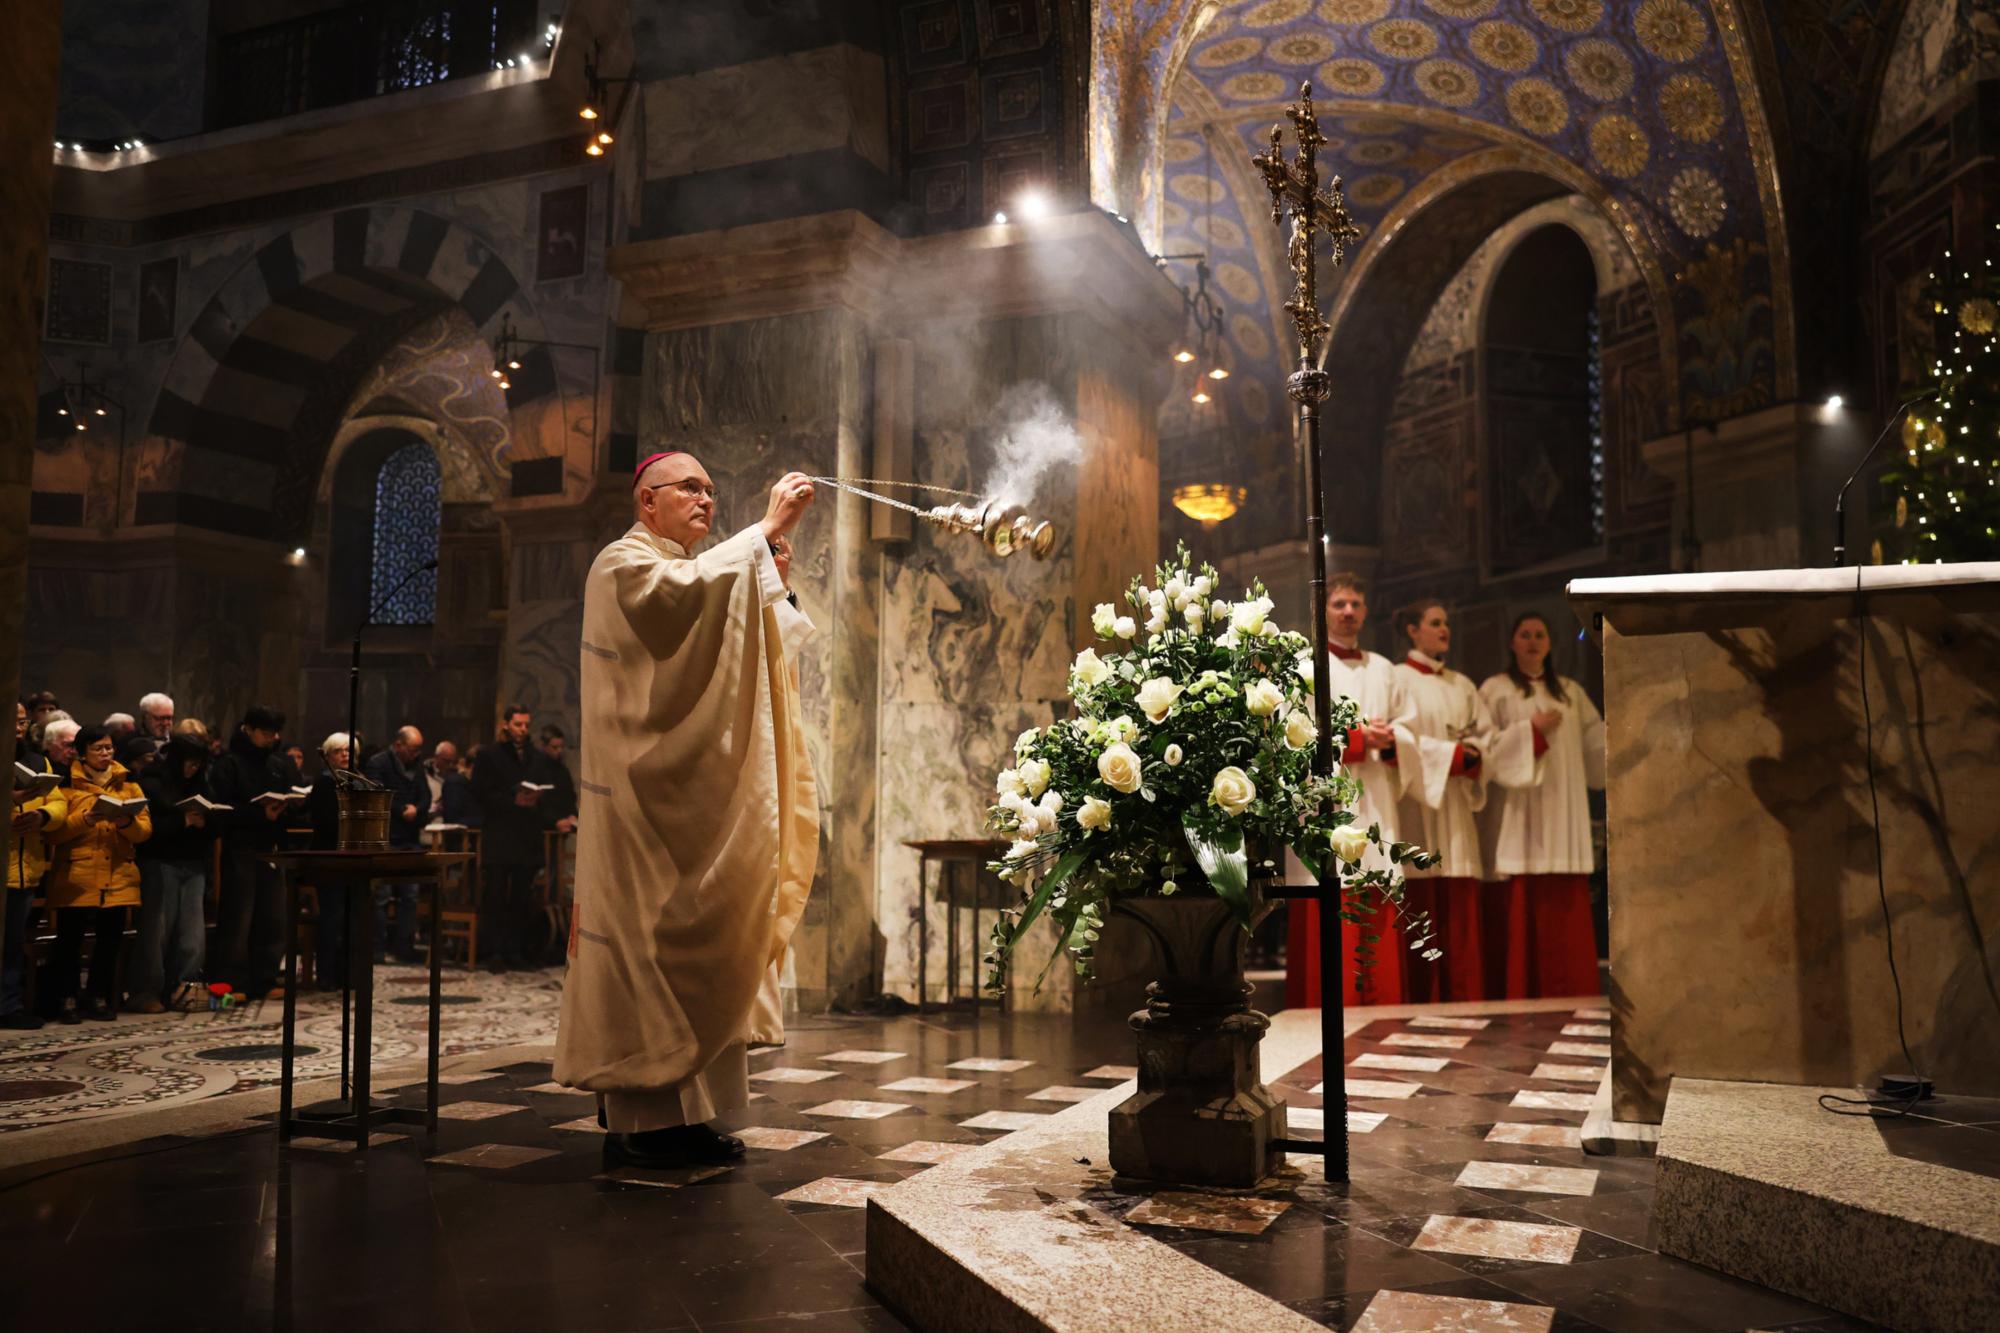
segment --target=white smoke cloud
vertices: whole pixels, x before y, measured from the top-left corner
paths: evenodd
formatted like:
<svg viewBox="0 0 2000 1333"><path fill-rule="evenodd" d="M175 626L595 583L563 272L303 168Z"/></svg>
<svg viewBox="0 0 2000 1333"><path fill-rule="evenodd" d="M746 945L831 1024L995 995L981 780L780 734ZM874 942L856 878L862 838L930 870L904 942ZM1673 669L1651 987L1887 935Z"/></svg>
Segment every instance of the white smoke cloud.
<svg viewBox="0 0 2000 1333"><path fill-rule="evenodd" d="M1037 382L1022 382L1009 386L997 400L991 419L992 471L983 491L990 497L1004 504L1030 505L1043 478L1055 468L1080 464L1084 444L1072 421L1047 385Z"/></svg>

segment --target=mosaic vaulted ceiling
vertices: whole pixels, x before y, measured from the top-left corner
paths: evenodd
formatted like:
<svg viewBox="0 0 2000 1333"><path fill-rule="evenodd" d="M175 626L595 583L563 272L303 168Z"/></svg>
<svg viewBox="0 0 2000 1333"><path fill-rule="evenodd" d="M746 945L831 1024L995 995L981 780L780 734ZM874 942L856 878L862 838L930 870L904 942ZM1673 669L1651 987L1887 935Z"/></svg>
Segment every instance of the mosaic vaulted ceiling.
<svg viewBox="0 0 2000 1333"><path fill-rule="evenodd" d="M1154 207L1163 251L1207 249L1228 301L1233 349L1242 366L1274 385L1279 376L1279 245L1262 188L1248 166L1301 81L1312 82L1328 135L1330 167L1345 177L1349 205L1364 229L1362 267L1375 229L1448 195L1453 166L1496 149L1592 195L1625 233L1657 293L1670 293L1685 412L1717 418L1762 406L1792 392L1784 275L1784 242L1764 114L1757 102L1746 40L1732 0L1227 0L1202 19L1202 6L1112 2L1100 10L1101 26L1144 11L1139 29L1156 43L1142 55L1121 47L1122 69L1097 68L1112 106L1137 83L1164 80L1172 109L1157 131L1160 170L1133 201L1143 221ZM1261 425L1251 393L1243 419Z"/></svg>

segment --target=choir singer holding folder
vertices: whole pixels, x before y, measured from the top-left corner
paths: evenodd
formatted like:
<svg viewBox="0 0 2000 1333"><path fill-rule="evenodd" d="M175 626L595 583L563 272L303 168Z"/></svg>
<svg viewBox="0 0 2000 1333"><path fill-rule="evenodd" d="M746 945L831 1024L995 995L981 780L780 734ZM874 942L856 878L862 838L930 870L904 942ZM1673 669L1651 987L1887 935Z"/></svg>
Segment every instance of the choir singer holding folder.
<svg viewBox="0 0 2000 1333"><path fill-rule="evenodd" d="M817 861L818 798L801 728L794 661L812 626L789 598L790 533L813 501L813 483L795 471L776 483L761 521L697 553L715 514L715 487L695 457L671 451L648 457L635 472L633 528L598 555L586 579L582 636L580 781L574 912L554 1071L560 1083L600 1093L609 1159L641 1166L675 1166L740 1157L744 1145L704 1123L748 1102L747 1046L782 1039L777 975L792 932L802 915Z"/></svg>

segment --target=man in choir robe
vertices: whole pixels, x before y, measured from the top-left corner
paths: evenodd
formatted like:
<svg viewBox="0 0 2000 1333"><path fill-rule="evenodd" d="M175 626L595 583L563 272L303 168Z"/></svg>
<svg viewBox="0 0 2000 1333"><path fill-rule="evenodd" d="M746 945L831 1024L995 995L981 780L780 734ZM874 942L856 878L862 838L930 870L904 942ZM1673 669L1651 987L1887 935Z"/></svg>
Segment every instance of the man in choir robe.
<svg viewBox="0 0 2000 1333"><path fill-rule="evenodd" d="M782 1040L776 991L779 967L805 903L818 855L818 799L803 737L792 657L812 627L788 598L789 534L814 499L811 481L790 472L773 489L763 519L698 554L715 514L716 492L700 462L683 452L648 458L635 473L635 525L597 556L587 578L583 609L579 802L573 920L555 1063L558 1081L600 1094L609 1158L644 1167L732 1160L744 1145L704 1123L748 1102L747 1046Z"/></svg>
<svg viewBox="0 0 2000 1333"><path fill-rule="evenodd" d="M1362 783L1362 792L1354 810L1357 828L1378 827L1384 843L1399 841L1398 799L1400 792L1395 765L1395 726L1408 722L1408 707L1393 662L1358 646L1368 613L1365 581L1356 572L1342 571L1327 577L1328 650L1318 668L1327 671L1332 696L1352 698L1361 711L1360 723L1341 738L1337 757L1344 769ZM1396 909L1385 904L1365 923L1342 922L1342 957L1352 979L1343 999L1356 1004L1403 1003L1411 959L1396 925ZM1322 997L1318 947L1319 905L1309 900L1293 900L1289 907L1286 1000L1288 1007L1318 1006ZM1372 847L1362 861L1365 869L1389 869L1386 857ZM1366 942L1373 962L1365 972L1356 967L1357 950ZM1294 882L1304 882L1304 867L1294 864L1287 876Z"/></svg>

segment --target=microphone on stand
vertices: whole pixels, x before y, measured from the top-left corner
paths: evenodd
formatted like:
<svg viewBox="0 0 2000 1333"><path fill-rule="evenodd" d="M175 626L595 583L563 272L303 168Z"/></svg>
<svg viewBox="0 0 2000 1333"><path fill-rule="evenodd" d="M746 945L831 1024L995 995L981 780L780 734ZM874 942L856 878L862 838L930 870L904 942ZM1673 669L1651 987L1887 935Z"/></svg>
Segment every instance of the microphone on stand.
<svg viewBox="0 0 2000 1333"><path fill-rule="evenodd" d="M1834 512L1836 530L1833 563L1836 568L1844 566L1846 561L1845 525L1845 495L1879 447L1907 411L1918 404L1937 397L1941 391L1941 386L1902 403L1891 416L1880 433L1840 489L1837 495Z"/></svg>

